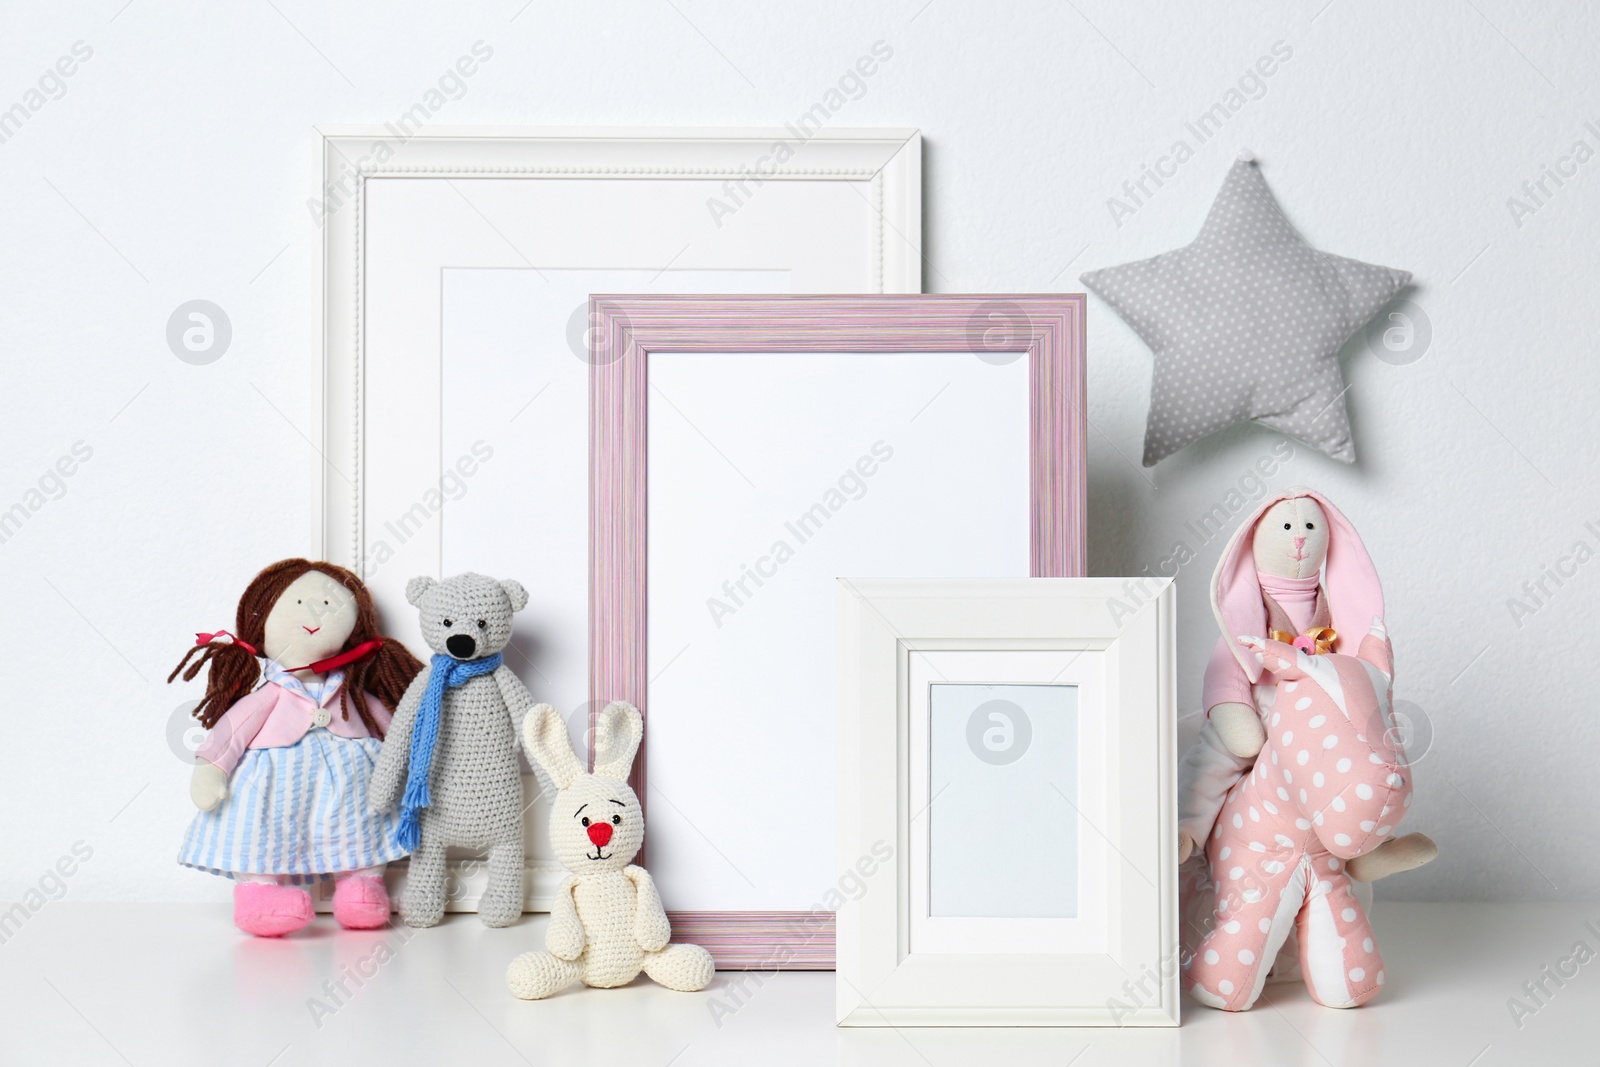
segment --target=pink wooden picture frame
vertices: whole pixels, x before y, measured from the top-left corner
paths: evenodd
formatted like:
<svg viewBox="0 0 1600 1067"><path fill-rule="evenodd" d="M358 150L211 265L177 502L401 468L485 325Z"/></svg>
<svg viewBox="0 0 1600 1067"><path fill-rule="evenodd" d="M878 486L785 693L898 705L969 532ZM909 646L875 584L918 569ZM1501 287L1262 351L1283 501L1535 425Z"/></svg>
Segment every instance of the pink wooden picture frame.
<svg viewBox="0 0 1600 1067"><path fill-rule="evenodd" d="M1016 352L1030 361L1030 567L1033 577L1079 576L1085 572L1086 418L1084 295L909 295L843 296L591 296L590 529L590 665L591 729L606 701L629 700L649 720L646 595L648 367L652 353L906 353L975 352L980 358L1003 359ZM833 916L803 911L670 911L674 937L708 947L720 969L834 969ZM645 803L648 731L633 765L631 786Z"/></svg>

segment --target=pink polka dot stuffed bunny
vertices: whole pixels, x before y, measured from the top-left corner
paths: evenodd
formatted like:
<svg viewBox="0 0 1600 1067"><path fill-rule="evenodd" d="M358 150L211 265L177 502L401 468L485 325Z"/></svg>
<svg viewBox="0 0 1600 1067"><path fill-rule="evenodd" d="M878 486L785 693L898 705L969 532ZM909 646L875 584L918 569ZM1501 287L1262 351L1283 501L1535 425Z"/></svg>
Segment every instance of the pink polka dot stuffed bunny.
<svg viewBox="0 0 1600 1067"><path fill-rule="evenodd" d="M1260 994L1275 956L1292 929L1298 933L1302 976L1314 1000L1332 1007L1355 1007L1374 996L1386 978L1363 905L1355 896L1347 863L1387 842L1412 799L1410 770L1390 713L1391 648L1381 620L1375 618L1356 655L1314 654L1280 641L1244 635L1239 644L1278 682L1264 746L1252 772L1230 791L1206 850L1216 888L1215 925L1185 965L1184 985L1204 1004L1229 1010L1249 1009Z"/></svg>
<svg viewBox="0 0 1600 1067"><path fill-rule="evenodd" d="M1383 653L1366 661L1384 677L1371 694L1387 715L1391 653L1381 627L1385 601L1373 562L1351 522L1324 495L1299 487L1265 499L1231 537L1211 578L1211 602L1221 637L1205 673L1206 722L1179 765L1180 862L1202 845L1203 852L1181 869L1185 951L1216 930L1232 935L1244 927L1238 914L1223 915L1230 893L1268 891L1254 881L1274 884L1293 871L1292 857L1277 855L1278 833L1298 843L1295 857L1317 847L1295 823L1264 838L1250 837L1238 845L1219 836L1284 812L1280 788L1298 803L1300 787L1274 781L1260 804L1236 805L1253 772L1272 767L1268 733L1271 719L1297 713L1281 691L1291 684L1267 668L1265 652L1238 644L1239 635L1261 635L1318 664L1334 655L1354 663L1369 647L1369 627L1377 625ZM1368 882L1428 863L1438 850L1424 834L1386 834L1372 848L1345 855L1334 842L1324 860L1339 863L1335 872L1354 880L1351 907L1360 915L1372 898ZM1231 951L1236 965L1242 951L1274 980L1311 973L1292 922L1285 936L1259 915L1256 935L1272 934L1271 946L1239 945ZM1245 983L1236 975L1213 975L1216 984L1196 994L1202 1001L1237 1010L1251 1006L1260 990L1254 969ZM1340 772L1341 753L1330 767L1305 771L1308 798ZM1217 961L1199 955L1195 967L1221 967L1223 949L1208 944ZM1306 821L1333 813L1315 808L1294 818ZM1327 1003L1347 1003L1343 994L1331 994ZM1238 867L1248 886L1229 876ZM1309 683L1293 679L1295 690ZM1315 890L1325 878L1308 883Z"/></svg>

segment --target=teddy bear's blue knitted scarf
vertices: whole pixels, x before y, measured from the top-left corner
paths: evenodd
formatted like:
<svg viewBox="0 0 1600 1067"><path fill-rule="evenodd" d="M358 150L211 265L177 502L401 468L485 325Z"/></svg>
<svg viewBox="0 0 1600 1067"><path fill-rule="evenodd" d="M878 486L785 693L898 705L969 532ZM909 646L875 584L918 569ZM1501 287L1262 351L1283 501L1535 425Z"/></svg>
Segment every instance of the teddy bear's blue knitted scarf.
<svg viewBox="0 0 1600 1067"><path fill-rule="evenodd" d="M441 720L443 699L446 689L457 687L470 679L493 671L501 665L503 657L498 653L479 660L461 661L442 653L432 656L429 678L414 720L409 749L409 773L402 803L398 839L403 848L413 852L420 844L420 813L431 804L429 778Z"/></svg>

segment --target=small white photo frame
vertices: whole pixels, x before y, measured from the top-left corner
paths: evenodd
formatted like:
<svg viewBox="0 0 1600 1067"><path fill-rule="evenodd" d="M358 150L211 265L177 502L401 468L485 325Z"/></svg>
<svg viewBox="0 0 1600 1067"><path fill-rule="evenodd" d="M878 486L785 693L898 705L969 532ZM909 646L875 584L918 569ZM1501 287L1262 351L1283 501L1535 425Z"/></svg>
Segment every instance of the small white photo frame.
<svg viewBox="0 0 1600 1067"><path fill-rule="evenodd" d="M847 1026L1176 1025L1179 1018L1175 772L1174 591L1171 581L1079 578L977 579L840 579L837 586L839 714L838 868L875 871L837 913L837 1022Z"/></svg>

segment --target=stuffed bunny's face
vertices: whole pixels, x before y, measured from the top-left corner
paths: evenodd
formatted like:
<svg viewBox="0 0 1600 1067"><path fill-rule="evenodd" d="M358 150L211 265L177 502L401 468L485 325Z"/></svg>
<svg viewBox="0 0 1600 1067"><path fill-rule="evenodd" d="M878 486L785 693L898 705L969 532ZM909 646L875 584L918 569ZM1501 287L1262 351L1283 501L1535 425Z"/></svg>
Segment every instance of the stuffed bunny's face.
<svg viewBox="0 0 1600 1067"><path fill-rule="evenodd" d="M407 600L419 610L421 629L425 640L433 651L464 661L484 658L502 650L511 640L513 614L526 605L529 596L520 584L511 580L499 581L473 573L466 573L441 581L426 577L413 578L406 586Z"/></svg>
<svg viewBox="0 0 1600 1067"><path fill-rule="evenodd" d="M592 873L621 870L634 860L643 842L644 824L641 803L626 781L642 737L643 724L640 712L625 702L613 702L600 713L593 736L595 772L586 774L571 745L565 721L556 709L546 703L529 710L523 724L523 740L531 759L545 771L560 791L552 807L550 837L556 856L567 869L580 877Z"/></svg>
<svg viewBox="0 0 1600 1067"><path fill-rule="evenodd" d="M1326 559L1329 541L1329 525L1322 509L1315 500L1308 497L1294 497L1280 501L1267 510L1255 527L1252 544L1256 568L1260 572L1282 578L1308 578L1319 573Z"/></svg>
<svg viewBox="0 0 1600 1067"><path fill-rule="evenodd" d="M629 864L638 852L643 840L643 815L637 796L623 781L586 774L559 794L555 802L550 825L552 846L561 863L575 873L608 870L620 870Z"/></svg>

